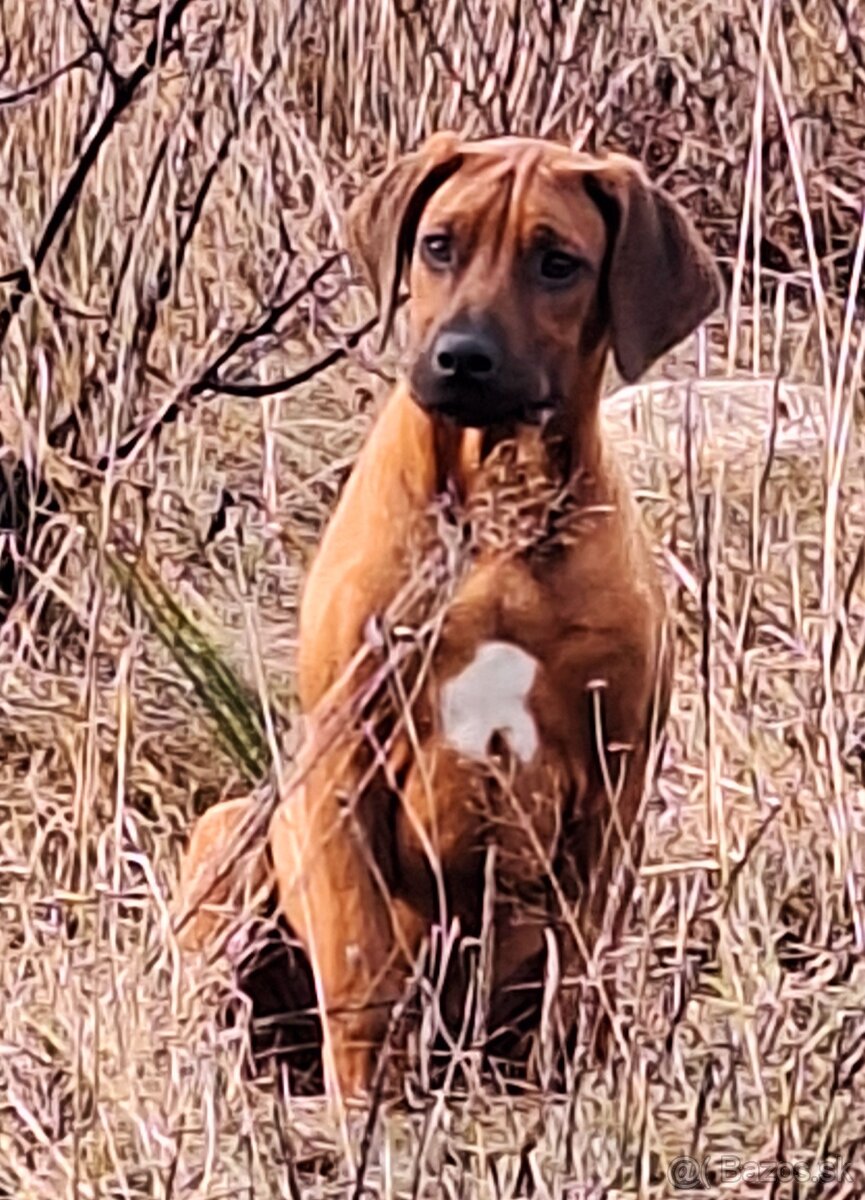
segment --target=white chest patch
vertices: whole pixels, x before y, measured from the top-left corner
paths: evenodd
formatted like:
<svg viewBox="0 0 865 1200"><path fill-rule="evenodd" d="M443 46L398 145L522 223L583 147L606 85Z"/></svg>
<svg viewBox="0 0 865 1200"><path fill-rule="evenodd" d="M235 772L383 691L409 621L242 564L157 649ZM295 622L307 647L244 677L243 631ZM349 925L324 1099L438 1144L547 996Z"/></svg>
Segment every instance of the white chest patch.
<svg viewBox="0 0 865 1200"><path fill-rule="evenodd" d="M527 702L538 669L538 661L516 645L500 641L489 641L480 646L472 662L460 674L446 682L441 689L441 721L445 741L454 749L467 756L482 758L486 755L491 737L495 732L505 737L514 753L526 764L532 759L538 747L538 732Z"/></svg>

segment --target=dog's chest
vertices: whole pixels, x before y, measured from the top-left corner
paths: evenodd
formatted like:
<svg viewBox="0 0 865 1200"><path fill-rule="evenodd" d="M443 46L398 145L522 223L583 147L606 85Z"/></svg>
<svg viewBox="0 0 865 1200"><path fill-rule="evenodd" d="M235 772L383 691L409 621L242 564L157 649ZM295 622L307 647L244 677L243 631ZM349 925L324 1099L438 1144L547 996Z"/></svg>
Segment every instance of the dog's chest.
<svg viewBox="0 0 865 1200"><path fill-rule="evenodd" d="M495 737L502 738L519 761L524 764L530 763L538 751L540 736L536 716L530 703L530 697L540 666L539 660L518 645L498 640L488 640L479 644L469 664L443 682L438 692L438 713L442 739L447 746L468 758L481 759L485 757Z"/></svg>
<svg viewBox="0 0 865 1200"><path fill-rule="evenodd" d="M600 680L612 708L619 707L619 691L642 691L661 613L645 541L629 536L630 514L626 506L604 502L590 480L579 478L561 484L535 462L522 462L504 445L470 495L436 513L433 549L424 554L427 577L434 582L409 624L432 631L431 666L423 703L425 729L463 757L483 761L492 745L506 745L516 763L526 766L555 747L567 747L566 754L585 752L586 689Z"/></svg>
<svg viewBox="0 0 865 1200"><path fill-rule="evenodd" d="M630 574L607 560L609 540L599 530L553 557L532 560L494 554L482 557L466 577L446 610L434 656L429 691L434 726L445 745L466 757L482 761L494 745L506 745L516 766L526 767L543 759L584 758L592 740L592 697L596 692L615 740L631 742L644 718L644 699L649 695L664 608L658 591L640 570Z"/></svg>

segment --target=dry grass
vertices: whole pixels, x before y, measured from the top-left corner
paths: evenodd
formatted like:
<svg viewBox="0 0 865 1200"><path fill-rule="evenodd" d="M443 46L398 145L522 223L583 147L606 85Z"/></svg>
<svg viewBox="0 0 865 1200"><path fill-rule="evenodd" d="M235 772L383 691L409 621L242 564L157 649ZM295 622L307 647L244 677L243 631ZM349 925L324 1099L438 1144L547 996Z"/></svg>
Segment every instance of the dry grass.
<svg viewBox="0 0 865 1200"><path fill-rule="evenodd" d="M35 1197L408 1196L665 1196L668 1164L682 1153L818 1163L839 1154L852 1173L835 1183L762 1181L755 1196L862 1195L865 907L865 656L862 267L865 178L865 35L855 1L839 0L527 2L195 0L152 8L110 0L46 0L0 8L0 277L0 616L0 1197ZM679 666L665 770L650 811L646 866L626 939L606 964L620 978L628 1044L604 1076L578 1070L565 1097L536 1092L508 1099L476 1084L469 1054L460 1074L461 1098L441 1092L368 1128L331 1128L318 1101L278 1100L275 1084L242 1077L243 1027L227 1030L214 1019L227 968L180 962L165 909L192 816L221 796L244 793L269 760L265 712L289 749L297 586L358 444L396 360L358 333L373 314L339 252L343 204L386 155L444 125L551 133L633 152L695 212L730 282L728 314L662 365L667 374L608 402L663 549L677 620Z"/></svg>

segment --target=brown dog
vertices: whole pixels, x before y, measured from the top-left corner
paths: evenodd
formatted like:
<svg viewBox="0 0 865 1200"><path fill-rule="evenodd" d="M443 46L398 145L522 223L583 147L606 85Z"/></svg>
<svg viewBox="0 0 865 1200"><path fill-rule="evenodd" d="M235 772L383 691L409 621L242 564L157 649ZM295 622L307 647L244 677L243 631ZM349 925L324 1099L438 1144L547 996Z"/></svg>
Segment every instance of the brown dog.
<svg viewBox="0 0 865 1200"><path fill-rule="evenodd" d="M663 594L638 511L603 430L598 404L608 352L629 382L700 323L719 302L719 282L710 257L682 212L625 157L596 159L544 141L514 137L472 142L443 132L397 163L355 203L349 218L351 242L374 287L389 330L406 272L411 292L409 370L384 407L345 488L307 582L301 613L300 689L314 762L300 787L284 798L270 827L270 850L282 910L310 953L325 1021L327 1060L343 1095L369 1090L392 1010L424 940L437 923L476 935L481 927L488 846L495 845L491 1021L510 1019L514 983L542 975L550 929L556 929L562 968L587 968L601 932L615 936L639 855L639 816L652 743L666 716L670 675ZM208 812L195 832L184 872L185 890L220 850L242 812L242 806ZM198 942L211 933L204 911L186 937Z"/></svg>

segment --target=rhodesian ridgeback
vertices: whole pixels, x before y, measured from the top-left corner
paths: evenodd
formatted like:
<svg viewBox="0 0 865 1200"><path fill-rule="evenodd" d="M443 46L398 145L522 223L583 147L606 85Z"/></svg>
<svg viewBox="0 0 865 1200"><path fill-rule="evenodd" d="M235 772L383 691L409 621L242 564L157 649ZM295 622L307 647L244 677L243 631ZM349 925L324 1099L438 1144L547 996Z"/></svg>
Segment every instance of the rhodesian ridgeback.
<svg viewBox="0 0 865 1200"><path fill-rule="evenodd" d="M491 930L490 1028L509 1018L515 984L542 978L554 937L559 974L588 971L602 935L615 939L639 862L641 813L654 745L666 718L672 669L662 585L636 503L603 426L600 399L609 354L628 383L699 325L720 301L719 279L709 254L681 209L624 156L592 157L546 141L513 137L473 141L443 132L397 162L355 202L347 219L351 246L374 290L389 332L405 281L410 294L406 372L383 407L342 494L308 577L300 613L299 692L307 718L308 770L281 801L270 825L269 852L281 909L306 947L314 968L332 1087L345 1096L369 1091L395 1003L435 925L478 938L484 920ZM220 853L245 808L240 804L210 809L195 831L184 868L183 892ZM187 942L207 940L218 917L202 909L187 929Z"/></svg>

